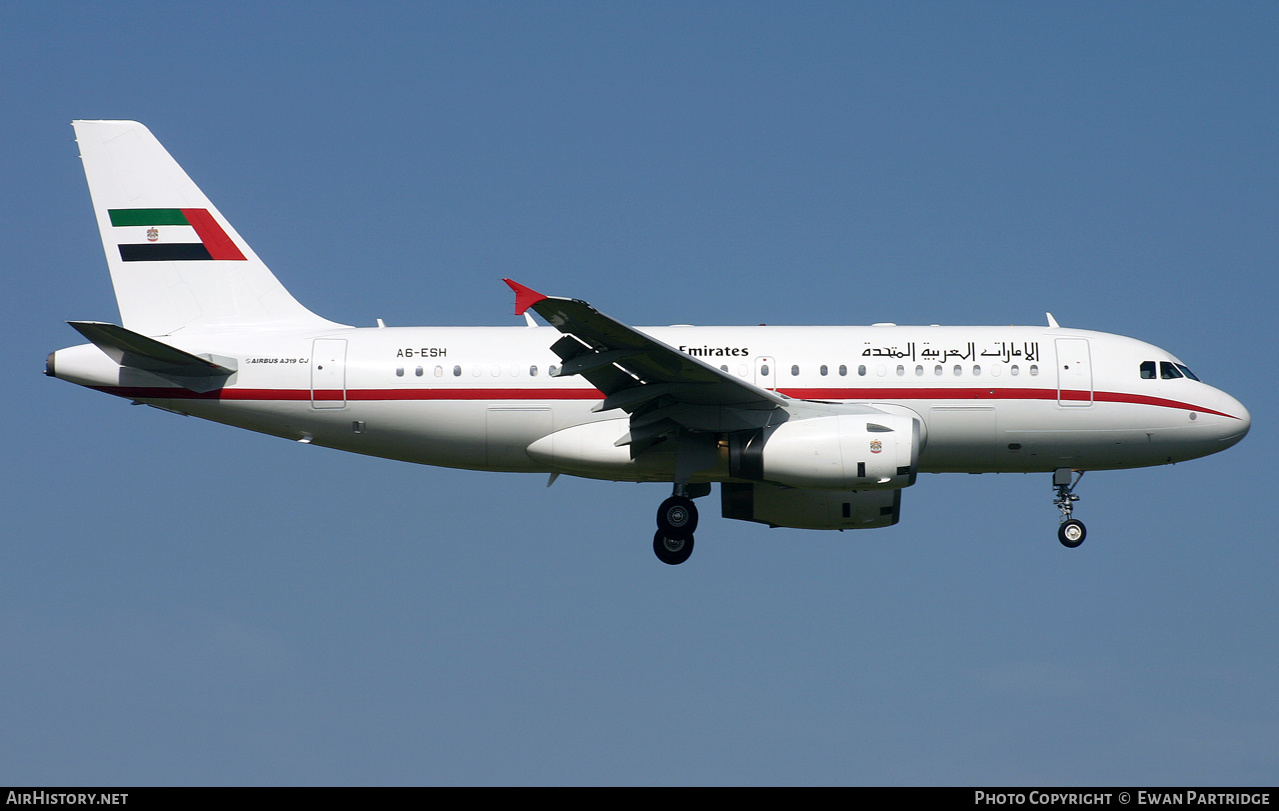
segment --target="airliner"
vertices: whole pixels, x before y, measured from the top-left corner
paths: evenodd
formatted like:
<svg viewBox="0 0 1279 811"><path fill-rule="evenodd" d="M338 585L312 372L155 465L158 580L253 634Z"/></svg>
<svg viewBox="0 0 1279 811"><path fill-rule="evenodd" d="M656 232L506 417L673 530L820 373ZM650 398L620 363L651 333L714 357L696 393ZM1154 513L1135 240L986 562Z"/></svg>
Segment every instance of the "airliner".
<svg viewBox="0 0 1279 811"><path fill-rule="evenodd" d="M903 493L921 473L1050 472L1062 545L1078 547L1087 533L1073 513L1083 472L1177 463L1215 453L1238 443L1250 429L1250 414L1235 398L1200 381L1182 361L1157 346L1119 335L1063 327L1048 313L1045 326L852 326L632 327L572 298L547 296L508 278L522 324L509 327L351 327L317 316L294 298L146 127L132 121L75 121L74 128L122 322L68 321L88 342L48 354L46 374L138 403L305 443L414 463L477 470L567 475L617 481L671 483L673 493L659 505L652 549L664 564L683 564L693 551L699 499L719 484L721 516L776 527L837 530L889 527L899 521Z"/></svg>

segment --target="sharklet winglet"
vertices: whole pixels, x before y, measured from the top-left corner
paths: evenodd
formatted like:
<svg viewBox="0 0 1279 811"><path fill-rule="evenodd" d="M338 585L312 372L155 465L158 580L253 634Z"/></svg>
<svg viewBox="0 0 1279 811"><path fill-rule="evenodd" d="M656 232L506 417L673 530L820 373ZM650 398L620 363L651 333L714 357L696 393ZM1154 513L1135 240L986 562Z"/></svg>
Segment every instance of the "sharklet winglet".
<svg viewBox="0 0 1279 811"><path fill-rule="evenodd" d="M531 307L548 297L535 291L510 279L502 279L516 294L515 311L515 315L522 315Z"/></svg>

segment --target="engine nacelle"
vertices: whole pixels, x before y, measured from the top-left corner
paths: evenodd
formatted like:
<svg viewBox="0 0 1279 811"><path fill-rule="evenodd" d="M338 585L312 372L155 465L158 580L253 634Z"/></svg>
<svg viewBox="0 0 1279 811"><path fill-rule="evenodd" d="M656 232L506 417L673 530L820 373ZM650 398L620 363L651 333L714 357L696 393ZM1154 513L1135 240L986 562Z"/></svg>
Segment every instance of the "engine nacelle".
<svg viewBox="0 0 1279 811"><path fill-rule="evenodd" d="M888 414L843 414L794 420L752 432L740 432L730 435L730 474L733 478L771 482L796 488L843 491L880 489L887 490L901 489L915 482L920 445L920 426L918 420L904 416Z"/></svg>
<svg viewBox="0 0 1279 811"><path fill-rule="evenodd" d="M764 483L723 483L721 487L723 517L767 524L771 527L786 527L808 529L861 529L891 526L899 521L901 490L872 490L852 492L801 490Z"/></svg>

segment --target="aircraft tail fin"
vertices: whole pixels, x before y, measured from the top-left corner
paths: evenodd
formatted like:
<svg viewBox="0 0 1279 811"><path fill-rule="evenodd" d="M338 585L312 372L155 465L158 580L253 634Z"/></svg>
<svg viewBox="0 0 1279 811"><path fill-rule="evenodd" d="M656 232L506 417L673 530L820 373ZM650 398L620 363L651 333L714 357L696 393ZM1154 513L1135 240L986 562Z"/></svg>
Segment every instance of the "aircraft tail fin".
<svg viewBox="0 0 1279 811"><path fill-rule="evenodd" d="M123 324L130 331L148 336L167 335L183 329L236 329L339 326L312 313L296 301L145 126L134 121L77 121L73 124Z"/></svg>

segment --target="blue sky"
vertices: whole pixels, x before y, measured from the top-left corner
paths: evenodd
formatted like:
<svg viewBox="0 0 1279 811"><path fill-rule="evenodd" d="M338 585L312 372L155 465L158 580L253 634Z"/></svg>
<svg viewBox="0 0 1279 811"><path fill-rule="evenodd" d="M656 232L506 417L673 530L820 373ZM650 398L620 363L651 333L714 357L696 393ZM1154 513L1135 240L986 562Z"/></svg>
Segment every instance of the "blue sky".
<svg viewBox="0 0 1279 811"><path fill-rule="evenodd" d="M1272 784L1279 767L1273 483L1278 218L1279 10L1268 4L785 3L65 4L14 2L0 10L4 277L3 376L9 402L0 501L8 526L0 552L0 784ZM352 324L515 324L506 276L550 294L583 298L628 323L1041 323L1048 310L1064 325L1121 333L1162 345L1251 409L1253 433L1228 453L1174 467L1089 474L1080 490L1089 541L1073 552L1059 546L1048 475L925 476L904 494L900 525L856 534L775 530L717 518L707 505L690 563L668 568L652 558L650 526L664 487L430 469L342 454L161 413L41 376L45 353L81 341L64 320L118 318L69 122L76 118L134 118L147 124L304 305Z"/></svg>

